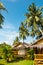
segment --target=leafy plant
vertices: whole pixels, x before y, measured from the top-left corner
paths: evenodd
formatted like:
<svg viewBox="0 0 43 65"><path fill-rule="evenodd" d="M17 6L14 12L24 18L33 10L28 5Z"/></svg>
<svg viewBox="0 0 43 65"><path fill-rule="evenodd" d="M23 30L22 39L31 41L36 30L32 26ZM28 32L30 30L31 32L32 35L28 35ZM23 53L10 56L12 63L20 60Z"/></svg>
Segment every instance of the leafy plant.
<svg viewBox="0 0 43 65"><path fill-rule="evenodd" d="M32 49L29 50L30 59L33 60L34 58L34 50Z"/></svg>

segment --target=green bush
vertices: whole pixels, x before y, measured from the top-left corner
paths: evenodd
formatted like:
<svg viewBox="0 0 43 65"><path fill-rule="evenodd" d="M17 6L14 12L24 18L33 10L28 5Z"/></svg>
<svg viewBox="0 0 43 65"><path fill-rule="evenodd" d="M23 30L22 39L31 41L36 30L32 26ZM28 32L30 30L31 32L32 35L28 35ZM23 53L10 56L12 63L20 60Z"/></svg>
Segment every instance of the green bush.
<svg viewBox="0 0 43 65"><path fill-rule="evenodd" d="M29 50L29 56L30 54L29 59L34 60L34 50L32 49Z"/></svg>
<svg viewBox="0 0 43 65"><path fill-rule="evenodd" d="M2 59L1 55L0 58L1 59Z"/></svg>

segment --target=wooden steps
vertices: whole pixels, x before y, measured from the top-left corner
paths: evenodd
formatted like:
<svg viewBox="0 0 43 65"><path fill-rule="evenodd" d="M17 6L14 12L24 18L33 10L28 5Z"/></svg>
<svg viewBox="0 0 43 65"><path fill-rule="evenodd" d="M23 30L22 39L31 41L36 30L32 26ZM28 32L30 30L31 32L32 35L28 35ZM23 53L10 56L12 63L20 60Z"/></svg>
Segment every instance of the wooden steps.
<svg viewBox="0 0 43 65"><path fill-rule="evenodd" d="M43 54L35 54L34 57L35 57L34 60L34 65L43 65Z"/></svg>

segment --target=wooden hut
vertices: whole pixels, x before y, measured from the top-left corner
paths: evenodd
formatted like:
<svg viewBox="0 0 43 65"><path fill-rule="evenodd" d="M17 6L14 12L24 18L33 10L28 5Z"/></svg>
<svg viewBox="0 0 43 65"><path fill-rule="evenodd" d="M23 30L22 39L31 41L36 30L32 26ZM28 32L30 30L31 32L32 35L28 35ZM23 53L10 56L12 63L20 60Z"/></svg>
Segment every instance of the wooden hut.
<svg viewBox="0 0 43 65"><path fill-rule="evenodd" d="M42 37L39 39L34 43L33 43L32 47L34 50L34 64L36 65L41 64L39 65L43 65L43 37Z"/></svg>
<svg viewBox="0 0 43 65"><path fill-rule="evenodd" d="M14 55L18 56L19 57L25 57L27 53L27 49L29 49L30 45L26 43L23 43L19 42L19 43L14 45L13 48Z"/></svg>

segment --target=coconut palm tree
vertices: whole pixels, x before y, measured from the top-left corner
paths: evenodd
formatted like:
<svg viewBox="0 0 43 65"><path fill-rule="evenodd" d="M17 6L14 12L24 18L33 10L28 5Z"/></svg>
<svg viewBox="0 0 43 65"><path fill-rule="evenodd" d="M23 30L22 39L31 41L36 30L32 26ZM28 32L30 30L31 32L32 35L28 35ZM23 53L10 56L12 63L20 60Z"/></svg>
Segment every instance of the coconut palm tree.
<svg viewBox="0 0 43 65"><path fill-rule="evenodd" d="M24 23L22 22L20 27L19 28L19 37L23 40L23 44L25 39L27 38L25 37L29 35L28 31L25 27Z"/></svg>
<svg viewBox="0 0 43 65"><path fill-rule="evenodd" d="M13 40L13 45L16 44L20 43L19 42L19 37L16 37L14 41Z"/></svg>
<svg viewBox="0 0 43 65"><path fill-rule="evenodd" d="M33 3L31 3L33 4L28 7L28 12L25 14L26 18L25 23L28 28L29 32L30 35L34 37L35 36L39 36L40 34L43 35L43 16L42 11L43 7L37 8L39 7L35 7L37 6Z"/></svg>
<svg viewBox="0 0 43 65"><path fill-rule="evenodd" d="M0 28L2 28L2 25L4 21L4 16L2 15L2 11L7 11L2 2L0 2Z"/></svg>

